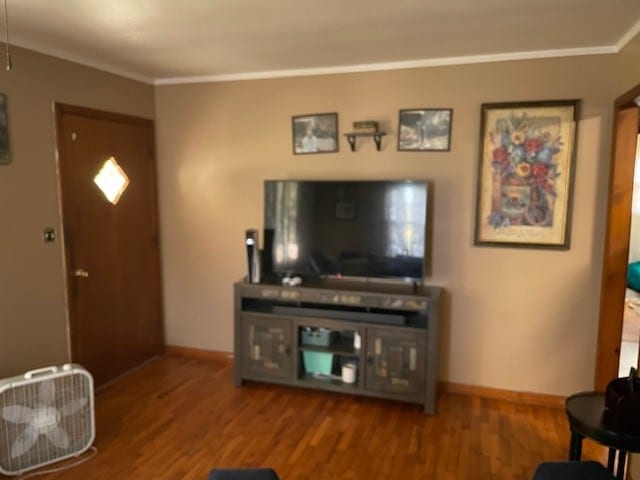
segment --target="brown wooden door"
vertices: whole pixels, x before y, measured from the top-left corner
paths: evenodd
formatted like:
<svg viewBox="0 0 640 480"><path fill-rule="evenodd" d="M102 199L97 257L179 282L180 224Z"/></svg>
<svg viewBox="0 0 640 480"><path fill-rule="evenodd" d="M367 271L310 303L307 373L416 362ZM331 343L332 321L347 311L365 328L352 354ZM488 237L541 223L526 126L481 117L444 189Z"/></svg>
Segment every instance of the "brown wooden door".
<svg viewBox="0 0 640 480"><path fill-rule="evenodd" d="M66 260L72 360L82 365L92 373L98 385L163 352L163 334L154 140L153 121L64 105L56 105L56 114ZM129 185L116 204L111 204L93 181L106 159L114 158L129 178Z"/></svg>

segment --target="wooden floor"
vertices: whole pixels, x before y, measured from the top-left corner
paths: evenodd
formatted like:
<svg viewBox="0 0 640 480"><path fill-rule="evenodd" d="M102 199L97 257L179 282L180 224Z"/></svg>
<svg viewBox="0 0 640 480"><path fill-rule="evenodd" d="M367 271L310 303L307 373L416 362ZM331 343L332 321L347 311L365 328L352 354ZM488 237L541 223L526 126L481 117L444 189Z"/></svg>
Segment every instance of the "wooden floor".
<svg viewBox="0 0 640 480"><path fill-rule="evenodd" d="M455 395L440 395L435 416L425 416L417 405L252 383L240 388L234 387L231 364L173 356L165 356L129 373L96 395L97 455L83 464L66 471L39 477L47 480L180 479L205 480L213 467L273 467L282 479L482 479L530 479L538 462L566 459L569 439L568 428L563 410ZM599 447L585 440L584 457L605 461L604 451Z"/></svg>

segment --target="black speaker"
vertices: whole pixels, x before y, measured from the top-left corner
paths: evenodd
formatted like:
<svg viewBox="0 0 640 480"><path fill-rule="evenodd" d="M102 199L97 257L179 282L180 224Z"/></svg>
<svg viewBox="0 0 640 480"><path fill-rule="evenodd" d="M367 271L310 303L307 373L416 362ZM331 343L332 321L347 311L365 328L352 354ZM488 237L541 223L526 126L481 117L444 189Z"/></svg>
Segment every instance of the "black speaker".
<svg viewBox="0 0 640 480"><path fill-rule="evenodd" d="M263 278L268 278L273 276L273 249L274 233L274 229L266 229L265 227L263 234L263 246L261 258L261 270Z"/></svg>
<svg viewBox="0 0 640 480"><path fill-rule="evenodd" d="M245 241L247 253L248 267L248 272L247 281L250 283L260 283L261 272L260 271L260 261L259 238L258 230L253 229L245 230Z"/></svg>

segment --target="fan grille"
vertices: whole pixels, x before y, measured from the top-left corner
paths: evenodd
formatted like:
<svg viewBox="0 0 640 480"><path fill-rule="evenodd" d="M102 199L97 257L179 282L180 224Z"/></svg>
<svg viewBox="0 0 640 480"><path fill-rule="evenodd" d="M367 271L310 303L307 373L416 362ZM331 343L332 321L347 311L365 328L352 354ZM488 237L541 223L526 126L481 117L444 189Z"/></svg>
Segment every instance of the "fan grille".
<svg viewBox="0 0 640 480"><path fill-rule="evenodd" d="M57 411L58 426L65 431L69 438L68 446L64 448L54 445L45 434L39 434L35 444L21 455L12 455L12 446L29 425L29 423L15 423L7 421L0 415L0 471L7 473L19 473L78 454L87 449L94 440L93 400L92 381L89 374L73 372L62 376L48 377L39 377L31 383L20 384L0 392L0 414L5 406L24 406L32 409L53 408ZM86 404L72 413L65 416L65 407L80 399L86 399ZM54 387L48 389L50 393L44 398L41 390L43 382L52 382Z"/></svg>

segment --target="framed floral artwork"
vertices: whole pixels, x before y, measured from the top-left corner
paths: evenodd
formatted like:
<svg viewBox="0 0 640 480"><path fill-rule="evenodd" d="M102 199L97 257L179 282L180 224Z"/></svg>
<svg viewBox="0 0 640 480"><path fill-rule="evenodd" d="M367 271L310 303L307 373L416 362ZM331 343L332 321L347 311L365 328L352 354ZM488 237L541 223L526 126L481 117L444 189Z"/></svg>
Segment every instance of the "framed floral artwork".
<svg viewBox="0 0 640 480"><path fill-rule="evenodd" d="M488 103L481 106L481 130L476 212L475 245L567 249L570 245L570 226L573 182L575 165L575 146L577 130L578 100L556 100L546 101L510 103Z"/></svg>

